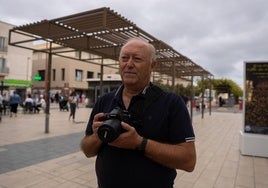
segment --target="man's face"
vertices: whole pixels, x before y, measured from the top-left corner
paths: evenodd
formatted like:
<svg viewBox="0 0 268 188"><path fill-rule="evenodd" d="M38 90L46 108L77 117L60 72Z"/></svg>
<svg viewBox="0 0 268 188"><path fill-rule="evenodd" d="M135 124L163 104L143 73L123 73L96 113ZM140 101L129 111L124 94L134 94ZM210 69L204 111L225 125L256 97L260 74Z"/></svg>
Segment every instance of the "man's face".
<svg viewBox="0 0 268 188"><path fill-rule="evenodd" d="M141 88L145 87L149 83L150 79L150 76L151 72L155 65L155 62L151 63L151 61L150 52L148 47L145 42L137 40L133 40L129 42L122 48L120 55L120 73L125 86L129 86Z"/></svg>

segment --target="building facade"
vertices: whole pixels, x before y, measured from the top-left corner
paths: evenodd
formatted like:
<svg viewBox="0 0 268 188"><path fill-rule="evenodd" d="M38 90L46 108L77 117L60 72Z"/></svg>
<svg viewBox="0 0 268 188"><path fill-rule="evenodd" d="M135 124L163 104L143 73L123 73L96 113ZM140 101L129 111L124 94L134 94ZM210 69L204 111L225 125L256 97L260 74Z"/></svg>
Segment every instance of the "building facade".
<svg viewBox="0 0 268 188"><path fill-rule="evenodd" d="M0 21L0 84L1 94L6 96L7 98L16 90L19 95L24 99L28 92L29 93L40 95L45 95L45 78L46 74L45 72L49 55L39 52L32 52L34 51L8 45L9 38L9 30L16 26L14 25ZM77 60L56 56L52 56L51 86L50 89L51 97L53 97L57 92L63 96L68 96L74 90L79 96L88 95L88 83L85 79L95 78L99 78L101 70L99 65L92 64ZM118 69L109 68L105 67L104 70L104 74L111 74L118 73ZM39 46L39 48L44 48L47 44L27 44L32 45ZM70 57L78 55L70 53Z"/></svg>
<svg viewBox="0 0 268 188"><path fill-rule="evenodd" d="M58 56L52 56L51 80L50 89L51 98L53 99L54 95L57 93L64 97L68 97L70 93L74 91L77 95L89 97L88 88L89 90L87 79L96 78L100 78L101 71L101 67L98 65L81 61L71 58L66 58ZM39 52L34 52L33 55L33 65L32 67L33 81L32 93L43 94L45 93L46 72L46 68L48 60L48 54ZM111 68L105 67L102 74L113 74L118 73L118 69ZM70 57L74 57L77 55L75 52L69 54ZM39 44L39 48L44 48L47 44ZM105 61L110 61L106 59Z"/></svg>
<svg viewBox="0 0 268 188"><path fill-rule="evenodd" d="M27 92L31 90L32 82L31 83L32 71L32 51L27 49L19 48L8 45L9 38L9 30L15 26L10 24L0 21L0 72L1 90L1 94L7 97L15 90L24 98ZM31 44L27 44L30 46Z"/></svg>

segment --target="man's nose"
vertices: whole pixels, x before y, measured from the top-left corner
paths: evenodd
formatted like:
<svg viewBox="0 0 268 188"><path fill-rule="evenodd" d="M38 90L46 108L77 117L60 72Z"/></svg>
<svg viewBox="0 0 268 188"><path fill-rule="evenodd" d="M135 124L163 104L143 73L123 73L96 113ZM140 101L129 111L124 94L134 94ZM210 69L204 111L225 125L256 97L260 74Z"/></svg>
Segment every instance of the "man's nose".
<svg viewBox="0 0 268 188"><path fill-rule="evenodd" d="M129 66L133 66L134 62L133 58L131 57L130 56L127 62L128 67Z"/></svg>

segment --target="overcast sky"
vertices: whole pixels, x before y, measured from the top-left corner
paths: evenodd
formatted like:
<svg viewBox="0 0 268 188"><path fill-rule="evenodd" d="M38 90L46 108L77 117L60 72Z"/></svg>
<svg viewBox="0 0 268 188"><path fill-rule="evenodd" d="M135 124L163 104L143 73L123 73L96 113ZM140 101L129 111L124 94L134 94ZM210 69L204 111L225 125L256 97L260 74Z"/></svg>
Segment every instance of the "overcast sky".
<svg viewBox="0 0 268 188"><path fill-rule="evenodd" d="M134 23L141 28L155 37L171 46L177 51L191 59L196 63L213 74L215 78L223 78L230 79L240 85L243 84L243 67L244 61L261 61L268 60L268 0L135 0L47 0L43 1L31 0L0 0L0 20L17 26L47 19L53 19L94 9L104 7L109 7L113 10Z"/></svg>

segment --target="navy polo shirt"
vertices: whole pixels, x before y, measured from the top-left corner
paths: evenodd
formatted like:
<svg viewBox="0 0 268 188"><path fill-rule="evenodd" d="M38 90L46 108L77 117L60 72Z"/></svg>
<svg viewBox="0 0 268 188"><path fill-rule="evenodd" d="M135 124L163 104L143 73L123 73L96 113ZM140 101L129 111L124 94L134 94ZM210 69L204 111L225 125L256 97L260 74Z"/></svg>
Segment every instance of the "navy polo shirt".
<svg viewBox="0 0 268 188"><path fill-rule="evenodd" d="M105 144L103 144L100 149L96 161L96 172L98 180L98 184L100 188L111 188L109 187L126 188L137 187L141 188L145 187L164 188L172 188L177 170L165 167L149 159L137 151L116 148ZM134 125L138 133L142 136L146 138L165 143L170 143L174 144L191 141L194 141L195 137L189 114L184 102L181 97L175 94L166 92L162 92L160 96L155 99L144 109L140 117L138 125ZM149 96L145 94L154 86L151 84L145 91L132 98L131 102L128 109L125 109L122 99L122 95L123 85L116 91L107 94L99 98L93 108L86 130L86 135L92 135L92 124L94 115L100 112L108 113L116 107L132 112L136 102L140 102L140 100L149 100Z"/></svg>

